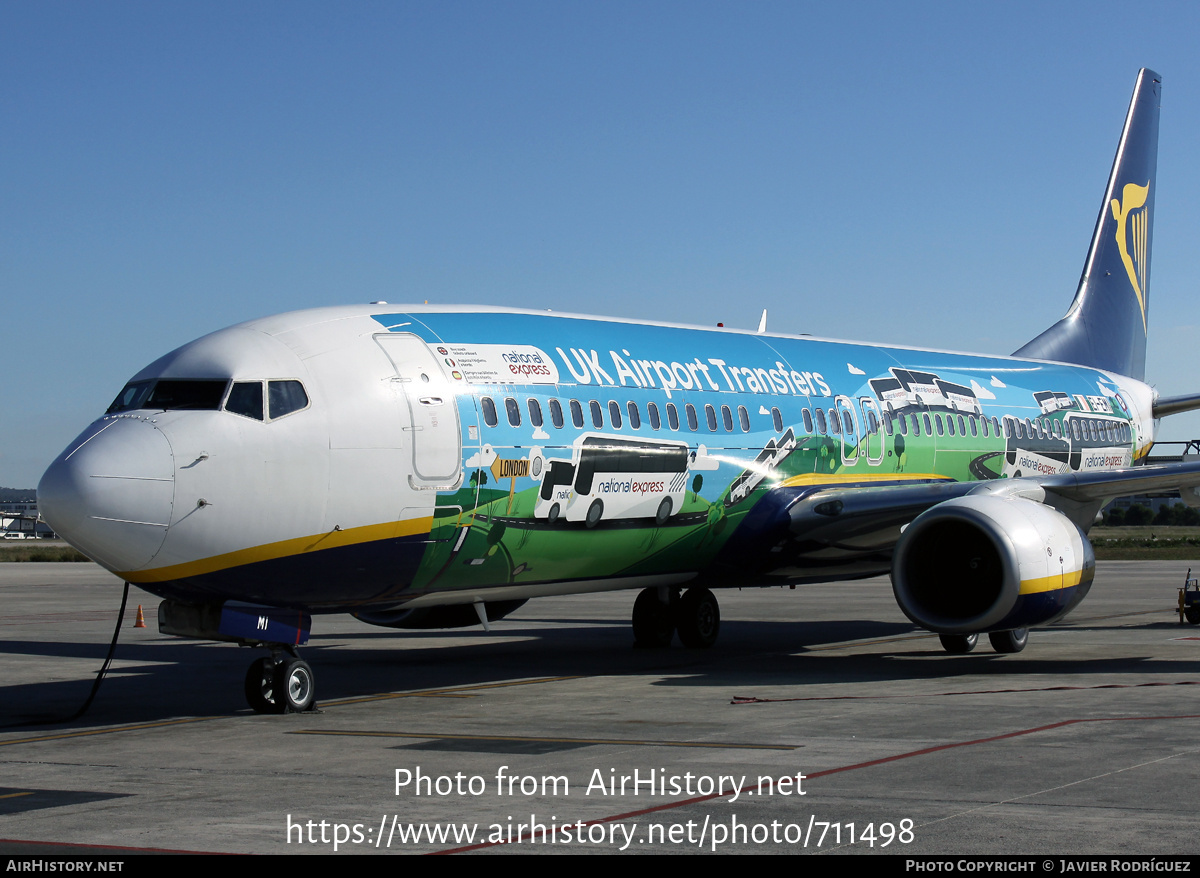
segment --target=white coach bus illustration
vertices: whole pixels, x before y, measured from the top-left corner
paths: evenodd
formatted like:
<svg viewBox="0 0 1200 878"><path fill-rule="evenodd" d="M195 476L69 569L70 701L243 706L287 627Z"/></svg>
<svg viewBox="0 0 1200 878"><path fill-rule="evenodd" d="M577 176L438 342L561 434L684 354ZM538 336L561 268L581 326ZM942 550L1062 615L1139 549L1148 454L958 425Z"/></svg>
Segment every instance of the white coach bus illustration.
<svg viewBox="0 0 1200 878"><path fill-rule="evenodd" d="M793 430L789 427L778 441L773 437L769 439L763 451L759 453L754 462L735 479L725 500L725 506L731 507L746 499L768 475L773 475L778 466L792 453L797 444Z"/></svg>
<svg viewBox="0 0 1200 878"><path fill-rule="evenodd" d="M601 521L652 517L659 526L678 512L683 503L689 467L689 445L683 441L631 440L626 438L590 433L575 439L571 461L546 459L534 513L535 519L544 519L552 524L560 520L583 523L592 528Z"/></svg>

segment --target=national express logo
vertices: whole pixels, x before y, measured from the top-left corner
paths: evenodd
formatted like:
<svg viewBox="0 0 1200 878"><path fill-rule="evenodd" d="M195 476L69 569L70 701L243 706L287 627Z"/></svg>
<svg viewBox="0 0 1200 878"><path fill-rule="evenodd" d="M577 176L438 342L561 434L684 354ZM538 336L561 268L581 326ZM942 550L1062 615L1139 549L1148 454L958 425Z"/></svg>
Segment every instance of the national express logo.
<svg viewBox="0 0 1200 878"><path fill-rule="evenodd" d="M1121 200L1111 199L1110 207L1117 226L1115 237L1127 274L1137 296L1143 319L1143 326L1146 331L1146 304L1145 293L1148 235L1148 213L1146 206L1150 186L1149 181L1144 187L1130 182L1123 187Z"/></svg>

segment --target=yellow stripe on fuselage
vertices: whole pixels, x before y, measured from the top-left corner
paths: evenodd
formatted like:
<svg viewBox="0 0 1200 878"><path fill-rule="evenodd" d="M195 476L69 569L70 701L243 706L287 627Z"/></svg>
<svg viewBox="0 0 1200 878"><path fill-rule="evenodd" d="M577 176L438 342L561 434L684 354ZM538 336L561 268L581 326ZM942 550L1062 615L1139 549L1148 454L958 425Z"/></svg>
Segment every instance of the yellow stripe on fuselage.
<svg viewBox="0 0 1200 878"><path fill-rule="evenodd" d="M1090 569L1021 581L1019 589L1021 595L1046 592L1076 586L1086 581L1090 582L1094 576L1094 569Z"/></svg>
<svg viewBox="0 0 1200 878"><path fill-rule="evenodd" d="M853 474L808 474L792 476L778 483L777 487L793 487L815 485L869 484L873 482L930 481L952 482L956 480L938 474L926 473L857 473Z"/></svg>
<svg viewBox="0 0 1200 878"><path fill-rule="evenodd" d="M291 539L243 549L194 561L151 569L115 573L129 582L136 584L163 582L201 575L258 562L300 555L305 553L421 534L427 534L431 531L433 518L429 516L401 521L370 525Z"/></svg>

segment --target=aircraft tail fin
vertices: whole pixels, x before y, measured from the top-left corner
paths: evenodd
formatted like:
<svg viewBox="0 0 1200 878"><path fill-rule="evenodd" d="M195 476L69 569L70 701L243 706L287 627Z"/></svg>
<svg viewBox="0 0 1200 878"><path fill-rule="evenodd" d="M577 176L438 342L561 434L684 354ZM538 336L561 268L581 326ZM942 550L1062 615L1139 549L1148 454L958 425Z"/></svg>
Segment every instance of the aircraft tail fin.
<svg viewBox="0 0 1200 878"><path fill-rule="evenodd" d="M1140 70L1076 295L1065 317L1015 352L1014 356L1061 361L1094 367L1140 379L1144 379L1148 307L1148 293L1159 122L1161 76L1148 69Z"/></svg>

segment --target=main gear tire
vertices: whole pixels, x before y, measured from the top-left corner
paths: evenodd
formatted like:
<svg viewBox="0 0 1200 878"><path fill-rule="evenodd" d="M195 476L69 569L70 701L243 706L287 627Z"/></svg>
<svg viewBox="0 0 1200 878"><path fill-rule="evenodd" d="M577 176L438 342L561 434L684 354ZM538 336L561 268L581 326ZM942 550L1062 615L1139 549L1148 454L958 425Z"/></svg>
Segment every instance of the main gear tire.
<svg viewBox="0 0 1200 878"><path fill-rule="evenodd" d="M720 625L720 615L719 606L715 597L708 588L694 587L685 592L679 602L676 614L676 629L683 645L689 648L709 648L717 641Z"/></svg>

